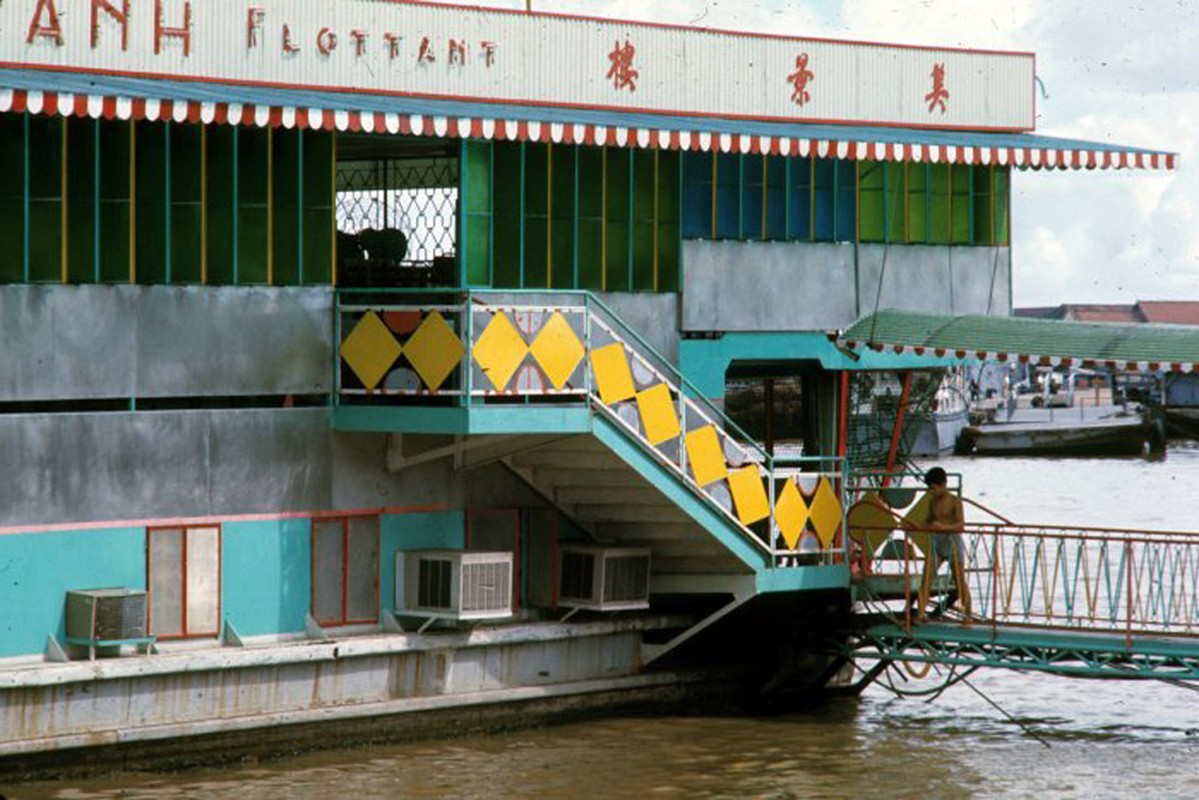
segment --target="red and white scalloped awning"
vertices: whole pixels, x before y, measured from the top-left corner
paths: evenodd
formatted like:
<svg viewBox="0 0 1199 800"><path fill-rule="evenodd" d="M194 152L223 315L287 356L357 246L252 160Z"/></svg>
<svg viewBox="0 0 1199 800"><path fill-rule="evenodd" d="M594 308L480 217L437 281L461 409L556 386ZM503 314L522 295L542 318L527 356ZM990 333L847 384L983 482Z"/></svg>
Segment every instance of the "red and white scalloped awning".
<svg viewBox="0 0 1199 800"><path fill-rule="evenodd" d="M1025 134L1003 134L775 123L577 110L549 109L379 96L308 92L172 82L139 81L179 96L147 96L149 92L96 91L102 82L92 77L85 82L89 91L16 87L0 88L0 111L110 119L164 121L510 141L548 142L653 149L756 154L917 163L993 164L1023 169L1176 169L1177 154ZM0 86L14 72L0 70Z"/></svg>

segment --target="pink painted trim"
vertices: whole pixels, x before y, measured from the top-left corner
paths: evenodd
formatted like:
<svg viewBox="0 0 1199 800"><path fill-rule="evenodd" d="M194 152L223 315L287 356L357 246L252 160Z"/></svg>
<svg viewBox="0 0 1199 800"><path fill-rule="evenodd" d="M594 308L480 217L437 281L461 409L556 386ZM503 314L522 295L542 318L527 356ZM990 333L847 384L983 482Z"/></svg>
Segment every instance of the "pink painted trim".
<svg viewBox="0 0 1199 800"><path fill-rule="evenodd" d="M0 536L41 533L97 531L119 528L157 528L218 526L232 523L305 519L316 520L421 513L430 513L454 510L451 506L434 504L428 505L396 506L342 510L264 513L200 517L152 518L39 525L24 525L0 527Z"/></svg>

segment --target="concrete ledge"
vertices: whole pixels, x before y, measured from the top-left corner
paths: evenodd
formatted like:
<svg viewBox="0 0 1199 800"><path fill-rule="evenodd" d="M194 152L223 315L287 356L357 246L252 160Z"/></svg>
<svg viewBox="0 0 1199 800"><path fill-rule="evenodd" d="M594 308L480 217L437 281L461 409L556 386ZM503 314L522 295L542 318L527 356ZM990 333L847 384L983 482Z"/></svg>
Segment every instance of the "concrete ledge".
<svg viewBox="0 0 1199 800"><path fill-rule="evenodd" d="M0 691L95 681L118 680L198 672L335 661L345 659L439 650L455 650L498 645L559 641L634 632L685 627L694 621L688 616L657 616L568 623L549 622L489 627L460 632L413 634L379 634L321 642L304 641L255 645L251 639L245 648L223 647L215 643L209 648L99 660L56 663L23 664L0 672Z"/></svg>

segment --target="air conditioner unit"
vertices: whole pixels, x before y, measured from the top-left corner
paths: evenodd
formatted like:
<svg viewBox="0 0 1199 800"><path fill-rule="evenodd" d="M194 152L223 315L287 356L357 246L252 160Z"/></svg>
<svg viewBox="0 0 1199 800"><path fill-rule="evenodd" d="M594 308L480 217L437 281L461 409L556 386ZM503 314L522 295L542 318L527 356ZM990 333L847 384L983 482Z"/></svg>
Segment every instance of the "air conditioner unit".
<svg viewBox="0 0 1199 800"><path fill-rule="evenodd" d="M395 597L397 613L412 616L459 620L497 619L513 616L513 553L497 552L442 550L419 550L396 552L396 578Z"/></svg>
<svg viewBox="0 0 1199 800"><path fill-rule="evenodd" d="M604 611L644 609L649 607L650 550L646 549L605 547L584 545L568 545L561 548L561 564L558 605L568 607Z"/></svg>
<svg viewBox="0 0 1199 800"><path fill-rule="evenodd" d="M122 588L105 588L68 591L66 601L66 632L68 639L99 641L114 641L146 638L146 595L145 591Z"/></svg>

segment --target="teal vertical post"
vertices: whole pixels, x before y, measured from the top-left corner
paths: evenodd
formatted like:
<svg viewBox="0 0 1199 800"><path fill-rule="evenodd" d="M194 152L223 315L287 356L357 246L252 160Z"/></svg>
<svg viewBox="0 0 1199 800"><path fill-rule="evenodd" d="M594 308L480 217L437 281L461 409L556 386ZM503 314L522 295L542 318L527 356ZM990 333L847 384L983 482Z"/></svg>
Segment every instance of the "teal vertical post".
<svg viewBox="0 0 1199 800"><path fill-rule="evenodd" d="M785 175L784 197L785 205L784 236L784 241L791 241L791 226L790 222L793 192L793 186L792 169L793 157L789 155L784 157Z"/></svg>
<svg viewBox="0 0 1199 800"><path fill-rule="evenodd" d="M165 193L164 234L164 282L168 284L172 283L171 236L172 230L172 224L171 161L171 126L170 122L164 122L164 146L163 167Z"/></svg>
<svg viewBox="0 0 1199 800"><path fill-rule="evenodd" d="M488 286L493 287L495 283L494 270L495 262L495 143L492 139L489 143L489 185L488 196L489 200L488 211L488 235L489 239L488 256L489 261L488 268Z"/></svg>
<svg viewBox="0 0 1199 800"><path fill-rule="evenodd" d="M462 382L463 392L461 404L466 408L472 403L473 363L473 292L468 288L465 293L462 309L462 322L458 328L464 332L465 344L465 352L463 360L463 377Z"/></svg>
<svg viewBox="0 0 1199 800"><path fill-rule="evenodd" d="M232 133L232 227L232 282L234 286L239 285L239 229L240 223L239 200L239 127L234 125Z"/></svg>
<svg viewBox="0 0 1199 800"><path fill-rule="evenodd" d="M738 211L738 230L737 239L743 241L746 239L744 228L744 197L745 185L744 162L745 158L744 153L738 153L738 181L737 185Z"/></svg>
<svg viewBox="0 0 1199 800"><path fill-rule="evenodd" d="M632 292L635 285L634 280L635 205L635 175L633 151L631 145L626 147L626 152L629 164L629 188L627 230L627 263L626 267L627 277L626 290Z"/></svg>
<svg viewBox="0 0 1199 800"><path fill-rule="evenodd" d="M101 280L101 126L100 121L98 117L94 122L94 150L93 154L94 166L93 223L93 263L94 283L99 284Z"/></svg>
<svg viewBox="0 0 1199 800"><path fill-rule="evenodd" d="M304 282L304 194L305 168L304 147L304 128L297 128L297 147L298 153L297 168L298 172L297 195L297 284L302 286Z"/></svg>
<svg viewBox="0 0 1199 800"><path fill-rule="evenodd" d="M580 257L579 234L579 167L580 145L574 144L574 173L573 180L574 198L572 220L573 245L572 250L572 279L571 288L578 289L580 285Z"/></svg>
<svg viewBox="0 0 1199 800"><path fill-rule="evenodd" d="M885 161L876 162L876 168L882 169L883 185L883 192L882 196L883 204L883 219L884 235L883 240L885 244L890 244L890 216L888 212L889 205L888 200L888 170ZM862 214L862 210L859 206L857 212L860 228L860 223ZM860 200L860 190L859 192L859 202Z"/></svg>
<svg viewBox="0 0 1199 800"><path fill-rule="evenodd" d="M468 268L467 259L469 251L468 242L468 202L467 175L468 171L467 138L459 139L459 166L457 212L457 246L458 286L466 287L468 283Z"/></svg>
<svg viewBox="0 0 1199 800"><path fill-rule="evenodd" d="M30 211L31 207L30 196L30 118L28 110L23 117L23 136L24 140L23 157L23 281L27 284L30 280L31 240L30 231Z"/></svg>
<svg viewBox="0 0 1199 800"><path fill-rule="evenodd" d="M832 174L832 190L831 199L832 221L832 234L831 241L835 242L839 241L838 235L839 229L838 210L839 212L839 175L840 171L838 161L836 160L835 147L830 147L831 154ZM855 242L857 238L855 235Z"/></svg>
<svg viewBox="0 0 1199 800"><path fill-rule="evenodd" d="M523 289L526 285L525 278L525 242L526 226L525 222L526 210L526 142L522 141L520 148L520 190L519 205L520 209L519 224L519 287Z"/></svg>

